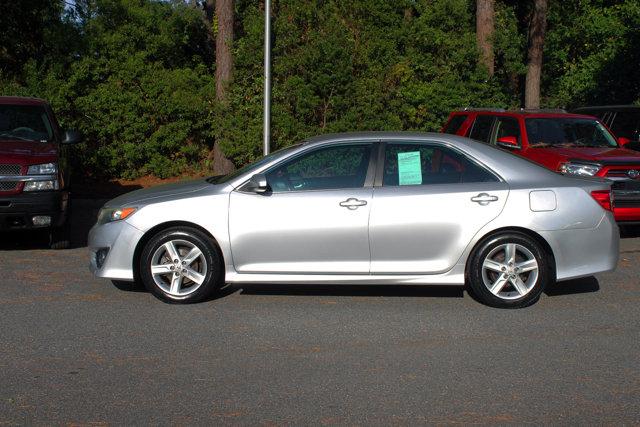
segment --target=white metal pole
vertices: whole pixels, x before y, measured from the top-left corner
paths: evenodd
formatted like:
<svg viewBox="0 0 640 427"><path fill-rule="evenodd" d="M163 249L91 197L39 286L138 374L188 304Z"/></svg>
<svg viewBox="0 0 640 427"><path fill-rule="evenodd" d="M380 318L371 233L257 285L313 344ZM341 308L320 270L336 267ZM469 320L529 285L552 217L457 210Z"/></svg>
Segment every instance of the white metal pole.
<svg viewBox="0 0 640 427"><path fill-rule="evenodd" d="M263 152L265 156L270 153L270 140L271 98L271 0L265 0L265 34L264 57L264 107Z"/></svg>

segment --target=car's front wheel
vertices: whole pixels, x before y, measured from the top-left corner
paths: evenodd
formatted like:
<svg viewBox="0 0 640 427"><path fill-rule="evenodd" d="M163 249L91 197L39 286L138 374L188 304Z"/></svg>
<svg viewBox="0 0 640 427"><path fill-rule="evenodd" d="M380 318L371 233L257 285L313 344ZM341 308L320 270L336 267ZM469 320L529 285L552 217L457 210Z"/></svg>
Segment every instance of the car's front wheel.
<svg viewBox="0 0 640 427"><path fill-rule="evenodd" d="M502 233L486 239L478 245L472 256L467 273L470 288L476 297L482 302L493 307L512 308L526 307L536 302L547 284L553 280L553 267L551 258L537 241L524 234L516 233Z"/></svg>
<svg viewBox="0 0 640 427"><path fill-rule="evenodd" d="M166 302L175 303L190 303L199 302L209 297L219 288L224 277L222 259L209 236L199 230L188 227L174 227L159 232L146 243L141 253L139 267L139 275L146 288L157 297Z"/></svg>

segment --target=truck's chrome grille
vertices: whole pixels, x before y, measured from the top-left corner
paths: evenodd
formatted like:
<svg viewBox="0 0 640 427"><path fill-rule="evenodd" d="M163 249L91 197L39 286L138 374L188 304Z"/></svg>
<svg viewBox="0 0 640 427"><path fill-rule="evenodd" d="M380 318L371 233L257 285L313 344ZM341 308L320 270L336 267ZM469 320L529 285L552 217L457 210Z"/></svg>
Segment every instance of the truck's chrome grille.
<svg viewBox="0 0 640 427"><path fill-rule="evenodd" d="M21 167L20 165L6 164L0 164L0 175L10 176L13 175L20 175ZM19 182L15 181L7 181L3 182L0 182L0 191L11 191L15 190L18 186Z"/></svg>

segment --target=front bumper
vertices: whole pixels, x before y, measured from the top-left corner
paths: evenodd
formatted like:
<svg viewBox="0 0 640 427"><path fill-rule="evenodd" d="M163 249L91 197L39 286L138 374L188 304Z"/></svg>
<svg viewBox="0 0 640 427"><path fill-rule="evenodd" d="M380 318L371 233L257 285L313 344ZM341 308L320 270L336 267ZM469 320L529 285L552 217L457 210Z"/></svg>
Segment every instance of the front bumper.
<svg viewBox="0 0 640 427"><path fill-rule="evenodd" d="M635 222L640 223L640 182L636 180L625 180L621 181L614 181L612 187L614 198L614 213L616 221L620 223L628 223Z"/></svg>
<svg viewBox="0 0 640 427"><path fill-rule="evenodd" d="M68 208L69 193L66 191L47 191L43 192L23 193L14 195L0 196L0 231L57 227L63 225L66 220ZM33 220L34 216L51 216L51 225L45 226L34 225Z"/></svg>
<svg viewBox="0 0 640 427"><path fill-rule="evenodd" d="M134 281L134 272L133 263L135 250L138 243L143 236L143 232L134 227L125 221L116 221L100 225L97 224L90 230L88 238L88 244L90 251L90 269L96 277L106 278L115 280ZM106 255L101 261L98 256L100 251L100 255Z"/></svg>

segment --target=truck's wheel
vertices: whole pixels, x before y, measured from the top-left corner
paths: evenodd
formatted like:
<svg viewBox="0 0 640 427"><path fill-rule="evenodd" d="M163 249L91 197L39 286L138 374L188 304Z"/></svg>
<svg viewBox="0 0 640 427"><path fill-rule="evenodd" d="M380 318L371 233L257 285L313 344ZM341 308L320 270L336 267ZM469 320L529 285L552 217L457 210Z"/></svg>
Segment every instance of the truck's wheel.
<svg viewBox="0 0 640 427"><path fill-rule="evenodd" d="M49 231L49 247L54 250L67 249L71 246L70 243L70 229L67 221L63 226L54 228Z"/></svg>

